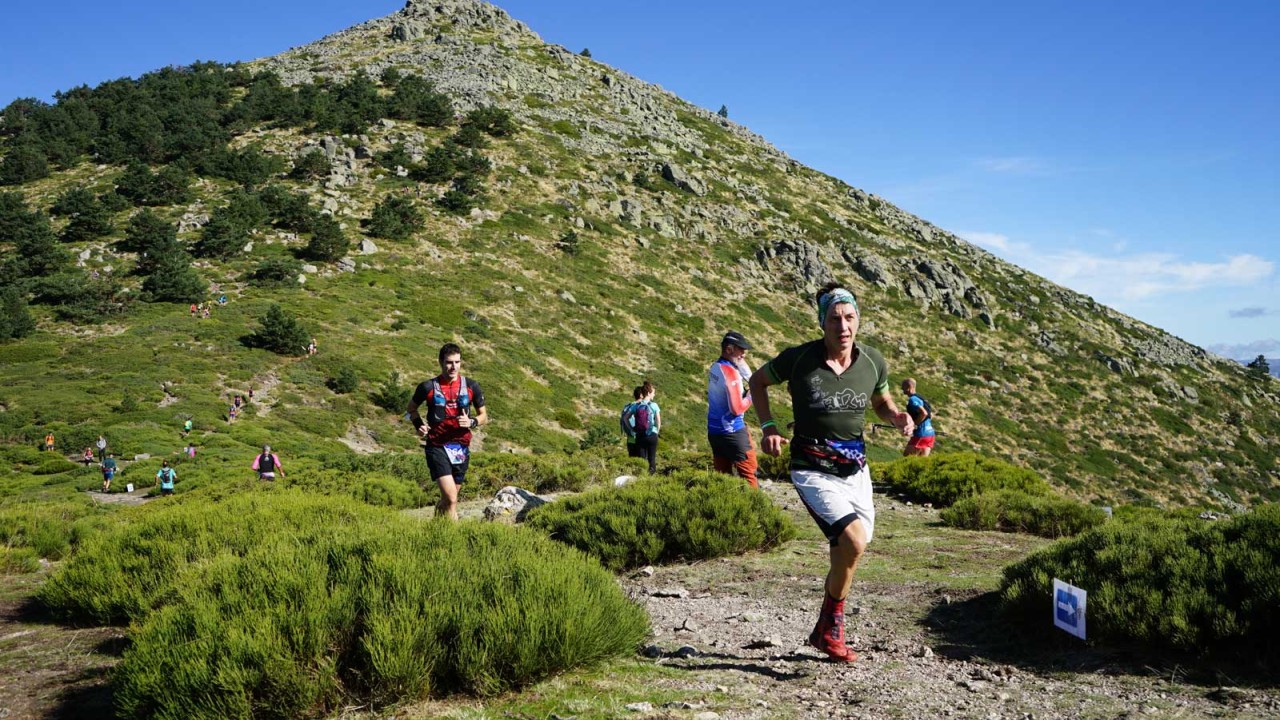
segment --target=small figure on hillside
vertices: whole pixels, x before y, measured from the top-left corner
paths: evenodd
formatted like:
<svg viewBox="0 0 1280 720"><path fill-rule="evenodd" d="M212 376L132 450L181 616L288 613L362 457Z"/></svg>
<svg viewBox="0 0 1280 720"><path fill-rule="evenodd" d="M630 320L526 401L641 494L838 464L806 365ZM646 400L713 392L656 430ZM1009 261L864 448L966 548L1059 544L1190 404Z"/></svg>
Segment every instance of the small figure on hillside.
<svg viewBox="0 0 1280 720"><path fill-rule="evenodd" d="M105 457L105 452L107 445L107 441L104 436L100 435L97 440L96 445L98 449L98 456L101 460L101 458Z"/></svg>
<svg viewBox="0 0 1280 720"><path fill-rule="evenodd" d="M641 457L639 450L636 444L636 436L634 431L628 421L632 410L636 404L641 400L644 394L643 386L636 386L633 391L633 401L624 406L620 415L620 426L623 433L626 438L626 447L628 457Z"/></svg>
<svg viewBox="0 0 1280 720"><path fill-rule="evenodd" d="M201 318L206 319L210 318L211 314L211 306L207 304L203 306Z"/></svg>
<svg viewBox="0 0 1280 720"><path fill-rule="evenodd" d="M472 430L488 422L483 392L476 381L463 378L461 351L458 345L449 342L440 349L438 357L441 371L437 377L423 382L417 387L407 408L407 413L418 434L425 439L424 450L430 473L441 489L441 499L436 507L436 517L446 515L456 521L458 486L464 482L469 462ZM429 404L426 421L419 414L418 409L424 402ZM469 416L473 408L476 416Z"/></svg>
<svg viewBox="0 0 1280 720"><path fill-rule="evenodd" d="M635 444L639 456L647 460L650 474L656 473L656 459L661 419L660 408L654 400L656 390L650 381L646 380L641 387L642 397L631 405L629 413L622 419L636 437Z"/></svg>
<svg viewBox="0 0 1280 720"><path fill-rule="evenodd" d="M218 300L218 305L226 305L228 301L226 294L221 294Z"/></svg>
<svg viewBox="0 0 1280 720"><path fill-rule="evenodd" d="M55 447L55 439L54 435L51 431L47 433L44 439L44 443L45 451L50 452L54 451Z"/></svg>
<svg viewBox="0 0 1280 720"><path fill-rule="evenodd" d="M193 427L193 423L191 419L187 419L184 423L183 428L183 436L185 437L189 435Z"/></svg>
<svg viewBox="0 0 1280 720"><path fill-rule="evenodd" d="M196 448L194 443L189 443L183 448L182 452L190 459L194 459L196 452Z"/></svg>
<svg viewBox="0 0 1280 720"><path fill-rule="evenodd" d="M928 456L935 444L936 432L932 423L932 409L928 401L916 393L916 382L912 377L902 380L901 387L903 392L907 397L906 413L910 414L915 424L915 430L903 449L903 456Z"/></svg>
<svg viewBox="0 0 1280 720"><path fill-rule="evenodd" d="M757 473L758 464L754 445L743 416L753 403L747 383L752 372L744 357L751 346L739 332L729 331L721 340L721 356L710 367L708 385L708 414L707 418L708 440L712 451L714 467L719 472L739 475L754 488L758 488Z"/></svg>
<svg viewBox="0 0 1280 720"><path fill-rule="evenodd" d="M248 401L251 402L254 400L255 393L253 385L248 388L247 395Z"/></svg>
<svg viewBox="0 0 1280 720"><path fill-rule="evenodd" d="M259 480L274 480L278 474L283 479L285 476L280 460L277 454L273 453L269 445L264 445L261 453L256 457L252 464L251 468L258 472Z"/></svg>
<svg viewBox="0 0 1280 720"><path fill-rule="evenodd" d="M233 406L238 409L242 407L243 403L243 399L241 395L238 394L234 397Z"/></svg>
<svg viewBox="0 0 1280 720"><path fill-rule="evenodd" d="M102 493L109 493L111 483L118 469L118 465L114 457L114 453L109 453L100 464L100 470L102 474Z"/></svg>
<svg viewBox="0 0 1280 720"><path fill-rule="evenodd" d="M316 339L313 337L308 345L307 345L306 349L308 356L316 354L317 350L317 346Z"/></svg>
<svg viewBox="0 0 1280 720"><path fill-rule="evenodd" d="M228 415L228 423L230 424L235 422L238 416L239 409L237 405L233 404L234 405L229 406Z"/></svg>
<svg viewBox="0 0 1280 720"><path fill-rule="evenodd" d="M161 496L173 495L176 478L176 472L174 468L170 467L169 461L165 460L156 475L161 491Z"/></svg>
<svg viewBox="0 0 1280 720"><path fill-rule="evenodd" d="M197 317L198 311L198 306L193 302L190 306L190 317L194 318Z"/></svg>
<svg viewBox="0 0 1280 720"><path fill-rule="evenodd" d="M836 661L853 663L858 655L845 644L844 605L857 564L873 536L875 515L863 436L866 409L872 408L878 416L910 437L915 427L910 415L897 409L889 389L888 370L883 356L873 348L855 342L861 317L853 293L833 282L820 289L816 298L822 338L783 351L750 376L750 390L763 433L763 451L777 457L788 442L772 419L768 387L786 381L796 422L791 451L791 479L799 497L830 542L830 564L825 583L825 596L817 623L807 642Z"/></svg>
<svg viewBox="0 0 1280 720"><path fill-rule="evenodd" d="M91 447L86 446L83 450L81 459L85 466L87 467L95 462L95 459Z"/></svg>

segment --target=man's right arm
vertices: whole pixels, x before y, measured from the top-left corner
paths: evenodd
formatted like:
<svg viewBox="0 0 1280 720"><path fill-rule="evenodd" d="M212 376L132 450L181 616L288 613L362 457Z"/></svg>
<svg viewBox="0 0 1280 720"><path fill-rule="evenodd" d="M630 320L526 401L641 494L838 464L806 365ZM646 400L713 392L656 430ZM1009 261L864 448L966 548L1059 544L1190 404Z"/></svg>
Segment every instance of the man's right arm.
<svg viewBox="0 0 1280 720"><path fill-rule="evenodd" d="M425 381L417 387L407 407L407 413L417 432L421 435L425 436L429 430L429 426L420 416L418 409L423 402L427 399L428 392Z"/></svg>
<svg viewBox="0 0 1280 720"><path fill-rule="evenodd" d="M783 445L787 442L778 429L772 418L768 394L768 387L777 384L769 370L770 365L767 363L753 373L749 381L750 394L759 420L762 428L762 450L766 453L773 456L779 456Z"/></svg>

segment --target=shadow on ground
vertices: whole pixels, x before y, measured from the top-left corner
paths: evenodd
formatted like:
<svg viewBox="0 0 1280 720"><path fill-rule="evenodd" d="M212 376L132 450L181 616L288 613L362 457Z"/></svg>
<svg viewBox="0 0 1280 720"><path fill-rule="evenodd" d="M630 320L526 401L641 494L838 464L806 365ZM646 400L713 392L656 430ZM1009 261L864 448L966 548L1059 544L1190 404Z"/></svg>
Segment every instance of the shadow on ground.
<svg viewBox="0 0 1280 720"><path fill-rule="evenodd" d="M966 598L935 604L921 622L935 638L932 648L937 655L957 660L982 661L1012 665L1038 674L1060 672L1161 677L1175 681L1209 687L1252 685L1262 687L1280 687L1276 668L1268 666L1254 656L1229 658L1200 656L1188 653L1129 644L1087 644L1054 627L1050 615L1051 607L1046 599L1044 627L1033 629L1010 624L1000 611L998 592L974 593Z"/></svg>

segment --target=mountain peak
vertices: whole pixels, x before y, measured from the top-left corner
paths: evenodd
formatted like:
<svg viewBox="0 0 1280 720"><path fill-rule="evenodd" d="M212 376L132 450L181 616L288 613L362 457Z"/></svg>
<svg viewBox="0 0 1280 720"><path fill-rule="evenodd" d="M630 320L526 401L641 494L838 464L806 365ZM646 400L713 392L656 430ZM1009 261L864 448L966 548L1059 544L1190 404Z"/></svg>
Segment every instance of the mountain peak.
<svg viewBox="0 0 1280 720"><path fill-rule="evenodd" d="M393 39L405 41L413 40L434 34L447 27L489 32L496 34L496 39L505 41L540 40L524 23L514 19L501 8L482 0L407 0L404 8L390 17L394 18L391 33Z"/></svg>

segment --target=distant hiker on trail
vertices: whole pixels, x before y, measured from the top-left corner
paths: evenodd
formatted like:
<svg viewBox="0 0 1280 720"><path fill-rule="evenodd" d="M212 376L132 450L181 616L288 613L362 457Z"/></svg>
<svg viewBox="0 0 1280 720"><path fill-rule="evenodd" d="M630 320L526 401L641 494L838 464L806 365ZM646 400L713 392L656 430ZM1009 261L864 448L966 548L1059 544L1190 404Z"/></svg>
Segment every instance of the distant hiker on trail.
<svg viewBox="0 0 1280 720"><path fill-rule="evenodd" d="M772 418L767 387L786 381L794 412L795 432L791 448L791 478L798 495L830 542L830 565L825 584L825 600L808 643L838 662L854 662L858 655L844 643L844 603L859 559L873 536L875 513L862 433L868 406L908 437L915 427L908 413L898 411L889 390L887 365L879 351L855 342L860 320L856 299L851 292L831 282L817 294L818 318L824 337L781 352L752 375L749 386L763 433L763 451L777 457L787 441Z"/></svg>
<svg viewBox="0 0 1280 720"><path fill-rule="evenodd" d="M641 457L639 450L636 444L636 435L628 421L631 412L636 403L640 401L644 394L643 386L636 386L633 391L633 401L624 406L619 418L622 431L626 439L626 446L628 457Z"/></svg>
<svg viewBox="0 0 1280 720"><path fill-rule="evenodd" d="M745 360L745 354L752 347L739 332L729 331L721 340L721 356L712 364L709 372L707 430L715 469L719 472L739 475L754 488L758 488L756 473L758 465L754 446L743 416L753 403L747 384L752 372Z"/></svg>
<svg viewBox="0 0 1280 720"><path fill-rule="evenodd" d="M94 463L95 459L91 447L86 446L82 453L82 461L86 467Z"/></svg>
<svg viewBox="0 0 1280 720"><path fill-rule="evenodd" d="M100 469L103 481L102 488L102 493L109 493L110 485L118 469L118 465L114 457L114 453L110 453L106 457L100 464Z"/></svg>
<svg viewBox="0 0 1280 720"><path fill-rule="evenodd" d="M159 483L162 496L173 495L176 478L176 471L170 466L168 461L165 460L156 475L156 478Z"/></svg>
<svg viewBox="0 0 1280 720"><path fill-rule="evenodd" d="M237 409L241 408L243 404L243 397L237 394L234 398L233 402L233 406Z"/></svg>
<svg viewBox="0 0 1280 720"><path fill-rule="evenodd" d="M218 300L218 305L226 305L228 301L226 294L221 294Z"/></svg>
<svg viewBox="0 0 1280 720"><path fill-rule="evenodd" d="M642 396L629 406L629 410L623 415L623 422L635 437L635 444L638 456L647 459L650 474L656 474L656 458L661 420L661 411L654 399L656 391L652 383L646 380L640 388Z"/></svg>
<svg viewBox="0 0 1280 720"><path fill-rule="evenodd" d="M317 346L316 339L313 337L310 342L306 348L307 354L312 355L316 354L317 350Z"/></svg>
<svg viewBox="0 0 1280 720"><path fill-rule="evenodd" d="M55 445L55 438L53 432L48 432L44 439L45 451L50 452L54 451Z"/></svg>
<svg viewBox="0 0 1280 720"><path fill-rule="evenodd" d="M238 416L238 406L234 404L229 406L228 415L228 424L234 423Z"/></svg>
<svg viewBox="0 0 1280 720"><path fill-rule="evenodd" d="M99 459L105 457L105 452L107 445L107 441L104 436L100 435L96 443L98 450L98 455Z"/></svg>
<svg viewBox="0 0 1280 720"><path fill-rule="evenodd" d="M456 521L458 486L464 482L469 462L472 430L487 423L488 419L483 392L477 382L462 377L461 349L456 344L448 343L441 348L438 356L441 372L439 376L423 382L417 387L407 407L407 413L417 432L425 439L424 450L430 474L440 487L442 497L436 507L436 517L447 515ZM429 404L425 421L419 414L418 408L424 403Z"/></svg>
<svg viewBox="0 0 1280 720"><path fill-rule="evenodd" d="M196 304L192 303L190 306L190 316L193 318L197 317L198 309Z"/></svg>
<svg viewBox="0 0 1280 720"><path fill-rule="evenodd" d="M185 455L189 458L194 458L195 454L195 447L193 443L188 443L180 452Z"/></svg>
<svg viewBox="0 0 1280 720"><path fill-rule="evenodd" d="M191 419L187 419L184 423L183 428L183 436L186 437L192 431L193 423Z"/></svg>
<svg viewBox="0 0 1280 720"><path fill-rule="evenodd" d="M248 402L253 402L255 393L253 386L249 386L247 393L247 398Z"/></svg>
<svg viewBox="0 0 1280 720"><path fill-rule="evenodd" d="M262 451L254 460L251 466L252 469L257 472L260 480L274 480L277 474L282 478L286 477L281 463L277 454L273 453L269 445L264 445Z"/></svg>
<svg viewBox="0 0 1280 720"><path fill-rule="evenodd" d="M936 433L932 423L933 413L929 402L916 393L916 384L914 378L907 378L902 381L901 385L903 393L908 397L906 412L910 414L915 424L915 430L902 451L904 456L929 456L935 443Z"/></svg>

